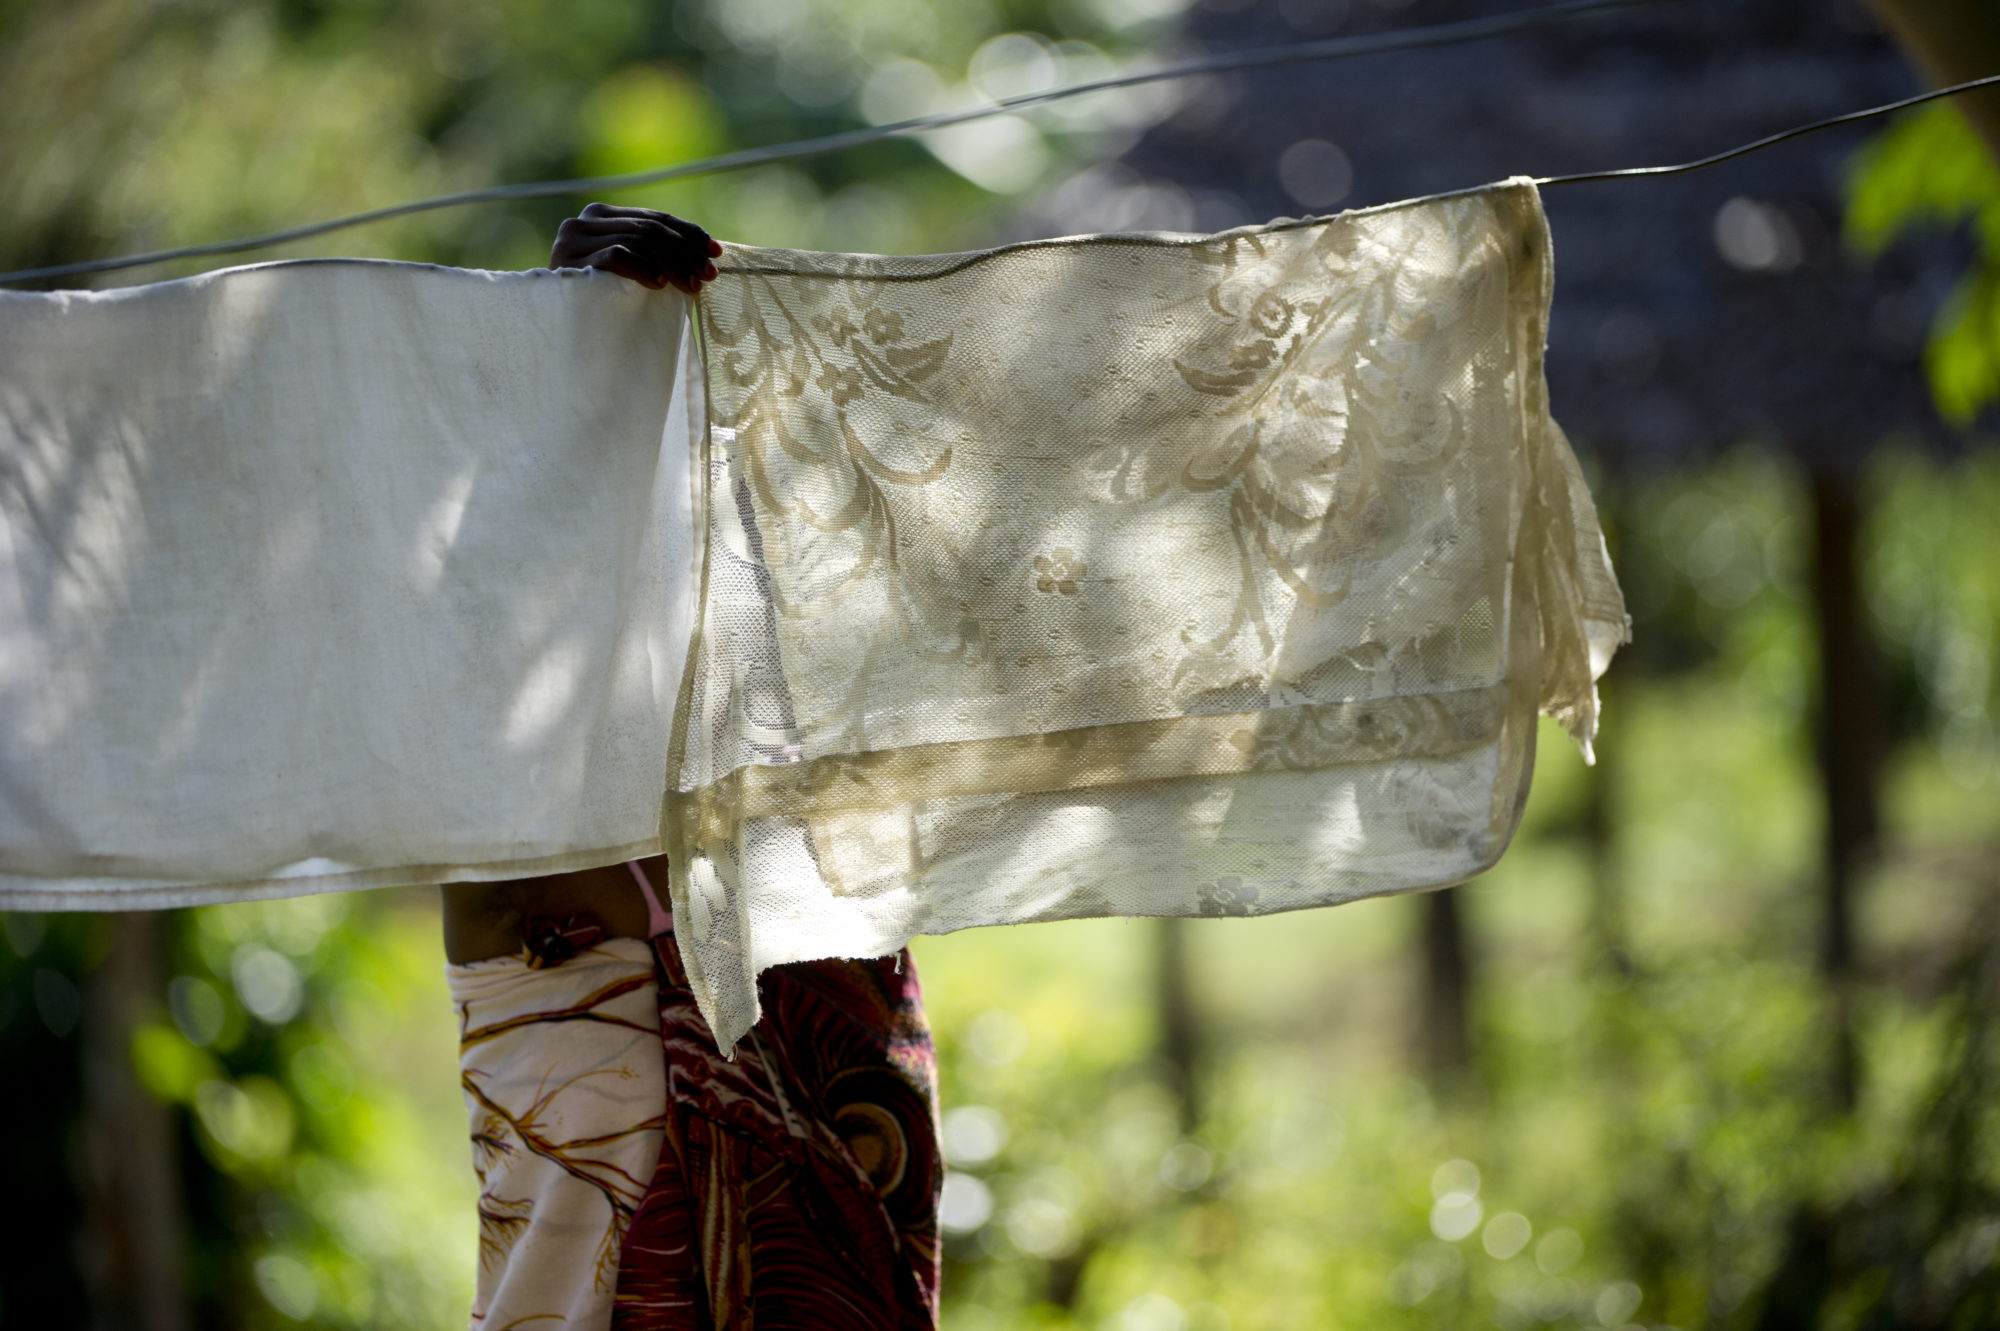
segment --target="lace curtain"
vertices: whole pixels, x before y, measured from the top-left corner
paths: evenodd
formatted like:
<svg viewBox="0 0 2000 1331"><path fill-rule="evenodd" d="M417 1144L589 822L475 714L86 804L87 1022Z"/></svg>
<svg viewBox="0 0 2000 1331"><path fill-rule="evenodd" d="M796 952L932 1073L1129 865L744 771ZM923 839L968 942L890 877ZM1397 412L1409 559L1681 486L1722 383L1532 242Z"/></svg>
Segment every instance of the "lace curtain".
<svg viewBox="0 0 2000 1331"><path fill-rule="evenodd" d="M1101 235L944 257L888 258L730 247L699 305L711 421L700 504L708 534L696 631L675 728L666 824L679 936L704 1011L726 1048L756 1019L756 973L784 961L889 952L914 935L988 924L1105 915L1251 915L1452 884L1491 866L1511 837L1529 784L1537 710L1556 716L1587 750L1596 720L1593 682L1628 626L1586 488L1547 406L1541 366L1550 283L1549 239L1533 184L1518 180L1455 196L1207 236Z"/></svg>

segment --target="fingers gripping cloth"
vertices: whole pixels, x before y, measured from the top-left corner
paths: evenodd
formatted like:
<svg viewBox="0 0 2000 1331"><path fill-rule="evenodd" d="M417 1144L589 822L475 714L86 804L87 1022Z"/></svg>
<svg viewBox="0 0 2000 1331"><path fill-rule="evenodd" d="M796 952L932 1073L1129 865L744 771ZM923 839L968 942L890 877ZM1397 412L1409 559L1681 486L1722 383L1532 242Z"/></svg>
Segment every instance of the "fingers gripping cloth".
<svg viewBox="0 0 2000 1331"><path fill-rule="evenodd" d="M1215 236L1105 235L914 259L731 248L699 300L699 362L684 299L598 274L492 274L369 262L271 264L112 293L0 294L0 908L136 908L406 882L509 878L668 854L673 921L693 992L725 1050L756 1020L758 971L790 960L890 955L917 932L1092 915L1254 915L1464 881L1501 855L1527 792L1538 709L1588 746L1597 718L1593 684L1627 627L1588 493L1546 403L1541 364L1550 280L1549 238L1531 181Z"/></svg>
<svg viewBox="0 0 2000 1331"><path fill-rule="evenodd" d="M1596 722L1594 683L1628 626L1586 488L1547 406L1541 366L1551 275L1547 232L1533 184L1512 182L1466 195L1206 237L1102 236L935 258L885 258L730 248L700 304L710 407L706 565L669 809L675 919L695 991L725 1048L757 1018L755 974L789 960L890 952L912 935L994 923L1108 915L1250 915L1455 883L1485 870L1508 844L1528 787L1537 710L1557 717L1587 750Z"/></svg>

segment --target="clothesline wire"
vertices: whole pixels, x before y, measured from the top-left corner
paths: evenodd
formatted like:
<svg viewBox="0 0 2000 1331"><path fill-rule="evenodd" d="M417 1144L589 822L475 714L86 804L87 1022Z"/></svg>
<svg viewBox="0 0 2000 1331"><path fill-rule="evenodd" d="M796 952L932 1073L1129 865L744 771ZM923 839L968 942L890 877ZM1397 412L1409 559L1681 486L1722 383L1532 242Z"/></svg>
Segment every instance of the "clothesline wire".
<svg viewBox="0 0 2000 1331"><path fill-rule="evenodd" d="M1461 44L1624 9L1668 3L1687 4L1702 0L1564 0L1558 3L1486 17L1368 35L1333 38L1201 57L883 124L733 152L642 172L488 187L399 204L232 240L0 273L0 284L108 272L184 259L214 257L262 249L403 216L467 205L609 192L810 157L969 122L1087 94L1205 75Z"/></svg>
<svg viewBox="0 0 2000 1331"><path fill-rule="evenodd" d="M1534 182L1540 187L1642 177L1657 177L1696 171L1762 150L1801 136L1846 124L1880 117L1936 100L1987 87L2000 86L2000 75L1992 75L1931 90L1893 102L1836 115L1774 133L1744 144L1683 163L1574 173L1538 178Z"/></svg>
<svg viewBox="0 0 2000 1331"><path fill-rule="evenodd" d="M1662 3L1668 0L1567 0L1537 9L1399 32L1319 41L1204 58L1018 96L948 112L731 153L640 173L495 187L416 201L241 239L105 259L0 273L0 284L118 270L189 258L210 257L269 247L400 216L471 204L618 190L823 154L890 138L968 122L1059 99L1147 83L1208 74L1463 43L1608 11ZM1814 132L1896 113L1932 101L2000 84L1998 74L1930 90L1896 101L1829 116L1683 163L1563 174L1533 179L1538 187L1681 174L1708 168Z"/></svg>

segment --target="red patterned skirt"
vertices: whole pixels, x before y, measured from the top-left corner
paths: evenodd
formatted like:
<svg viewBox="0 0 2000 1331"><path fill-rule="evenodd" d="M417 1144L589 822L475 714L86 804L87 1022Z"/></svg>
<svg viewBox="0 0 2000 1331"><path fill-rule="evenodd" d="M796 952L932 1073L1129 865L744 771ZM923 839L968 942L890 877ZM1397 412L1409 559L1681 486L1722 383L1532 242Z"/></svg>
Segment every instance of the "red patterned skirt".
<svg viewBox="0 0 2000 1331"><path fill-rule="evenodd" d="M935 1056L915 971L907 953L881 960L804 962L771 969L760 980L763 1016L731 1060L724 1058L692 998L671 932L653 939L668 1111L657 1169L622 1241L612 1325L627 1331L930 1331L937 1323L939 1271L938 1202L943 1170L938 1148Z"/></svg>

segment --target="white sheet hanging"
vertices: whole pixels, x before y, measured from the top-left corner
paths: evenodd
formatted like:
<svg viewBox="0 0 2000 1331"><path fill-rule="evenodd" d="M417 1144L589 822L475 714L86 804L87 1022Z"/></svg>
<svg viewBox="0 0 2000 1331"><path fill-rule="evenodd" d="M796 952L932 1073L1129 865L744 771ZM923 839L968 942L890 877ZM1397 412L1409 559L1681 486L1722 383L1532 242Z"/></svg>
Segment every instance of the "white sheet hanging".
<svg viewBox="0 0 2000 1331"><path fill-rule="evenodd" d="M657 851L672 706L685 659L691 600L689 453L701 412L685 298L596 273L483 273L406 264L336 261L262 265L110 293L0 294L0 909L141 908L394 883L501 878L604 863Z"/></svg>

